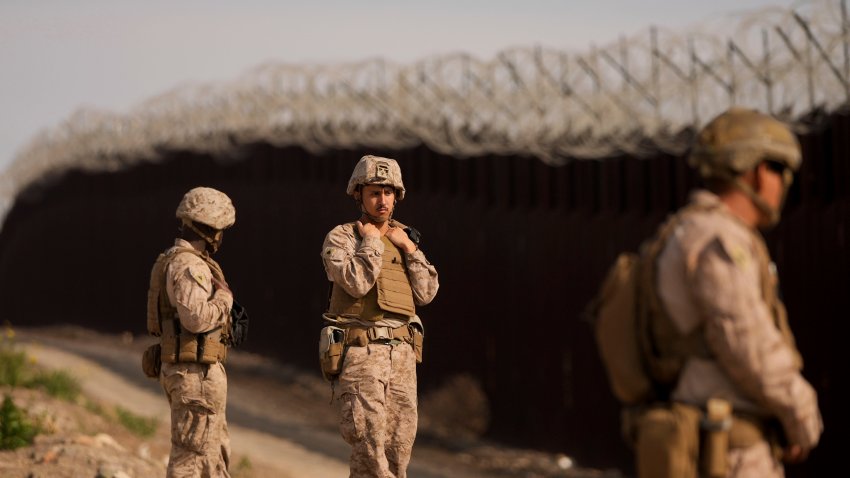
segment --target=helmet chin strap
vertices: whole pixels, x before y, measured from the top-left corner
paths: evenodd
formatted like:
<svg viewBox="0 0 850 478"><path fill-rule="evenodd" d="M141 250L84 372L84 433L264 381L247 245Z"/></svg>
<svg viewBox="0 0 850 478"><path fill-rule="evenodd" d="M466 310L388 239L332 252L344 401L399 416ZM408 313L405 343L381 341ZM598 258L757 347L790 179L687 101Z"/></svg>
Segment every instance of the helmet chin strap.
<svg viewBox="0 0 850 478"><path fill-rule="evenodd" d="M739 177L738 177L733 180L734 186L746 194L753 203L767 218L767 227L773 227L780 221L781 210L787 196L788 189L787 185L783 187L783 195L778 208L773 208L760 196L756 192L753 188Z"/></svg>
<svg viewBox="0 0 850 478"><path fill-rule="evenodd" d="M362 196L359 197L358 203L361 213L367 217L371 222L375 223L380 224L391 221L394 213L395 207L397 200L394 200L393 207L392 211L389 216L386 220L382 220L381 218L371 215L367 210L363 203Z"/></svg>
<svg viewBox="0 0 850 478"><path fill-rule="evenodd" d="M218 240L210 237L204 233L198 228L190 221L184 221L183 223L187 226L200 237L209 245L211 249L214 255L218 250L220 245Z"/></svg>
<svg viewBox="0 0 850 478"><path fill-rule="evenodd" d="M377 224L381 224L392 221L392 212L387 219L383 219L372 215L367 212L365 207L361 204L360 208L362 214L368 218L372 222Z"/></svg>

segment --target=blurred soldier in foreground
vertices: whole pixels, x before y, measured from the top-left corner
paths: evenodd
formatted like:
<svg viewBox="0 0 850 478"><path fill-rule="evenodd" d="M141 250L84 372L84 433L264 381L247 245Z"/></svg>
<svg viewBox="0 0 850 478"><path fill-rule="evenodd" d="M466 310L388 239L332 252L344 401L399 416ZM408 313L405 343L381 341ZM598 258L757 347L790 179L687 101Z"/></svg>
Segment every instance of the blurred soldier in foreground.
<svg viewBox="0 0 850 478"><path fill-rule="evenodd" d="M624 429L635 443L638 477L784 477L782 462L801 463L818 442L823 427L814 389L801 375L802 363L779 295L777 272L758 229L777 224L784 199L801 159L799 144L787 125L756 111L733 108L715 118L699 133L689 160L705 181L706 189L693 192L690 203L661 226L656 236L642 245L640 256L620 257L605 282L597 315L597 337L615 394L626 404Z"/></svg>
<svg viewBox="0 0 850 478"><path fill-rule="evenodd" d="M222 242L223 231L235 223L235 210L227 195L214 189L199 187L186 192L175 213L181 222L180 233L173 246L158 257L151 274L151 286L148 296L148 331L162 339L145 353L144 361L145 373L159 378L171 407L171 438L172 444L167 473L167 477L229 477L228 469L230 448L225 414L227 389L227 379L223 364L231 338L231 311L233 296L220 267L210 256L218 250ZM159 368L157 358L161 358L161 374Z"/></svg>
<svg viewBox="0 0 850 478"><path fill-rule="evenodd" d="M801 376L802 363L779 294L776 270L758 228L775 226L794 173L801 164L800 148L793 133L783 123L756 111L733 108L714 119L700 132L688 162L698 170L708 189L694 192L689 203L661 228L654 264L654 296L649 305L654 317L648 338L658 356L656 378L675 370L667 384L659 383L657 398L670 400L667 404L650 407L637 421L637 464L639 476L784 477L782 462L802 462L818 442L823 427L814 388ZM702 467L698 472L697 455Z"/></svg>
<svg viewBox="0 0 850 478"><path fill-rule="evenodd" d="M357 221L336 226L325 238L322 253L323 264L332 286L329 308L324 316L329 325L323 329L320 341L320 360L325 378L339 381L340 429L342 436L352 446L350 477L405 478L417 427L417 394L416 363L421 362L423 327L416 313L415 305L426 305L435 297L438 287L437 272L419 248L419 232L392 219L395 204L406 196L400 169L396 160L366 155L357 164L348 183L347 192L359 206L362 215Z"/></svg>

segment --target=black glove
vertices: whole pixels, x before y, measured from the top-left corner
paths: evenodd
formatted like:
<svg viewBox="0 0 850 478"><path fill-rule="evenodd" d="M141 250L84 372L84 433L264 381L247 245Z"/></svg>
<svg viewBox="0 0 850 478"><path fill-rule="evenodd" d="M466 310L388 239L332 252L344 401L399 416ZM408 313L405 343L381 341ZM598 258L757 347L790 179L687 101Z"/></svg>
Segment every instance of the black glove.
<svg viewBox="0 0 850 478"><path fill-rule="evenodd" d="M234 300L231 310L231 322L230 345L234 347L239 346L247 340L249 321L248 314L245 308L240 304Z"/></svg>
<svg viewBox="0 0 850 478"><path fill-rule="evenodd" d="M406 227L404 230L407 234L411 241L418 246L420 242L421 237L421 233L417 230L411 227Z"/></svg>

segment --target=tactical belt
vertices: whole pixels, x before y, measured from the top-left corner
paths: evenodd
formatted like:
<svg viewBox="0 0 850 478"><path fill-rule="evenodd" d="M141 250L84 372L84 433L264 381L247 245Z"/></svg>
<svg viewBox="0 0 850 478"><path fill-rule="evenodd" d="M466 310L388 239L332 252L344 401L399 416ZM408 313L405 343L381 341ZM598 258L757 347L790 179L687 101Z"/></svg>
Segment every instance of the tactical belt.
<svg viewBox="0 0 850 478"><path fill-rule="evenodd" d="M350 326L345 327L346 332L345 339L345 345L358 346L364 346L370 343L385 343L393 340L397 340L407 342L411 342L411 336L408 325L404 325L396 328L385 326L368 327Z"/></svg>
<svg viewBox="0 0 850 478"><path fill-rule="evenodd" d="M161 348L161 362L166 363L193 362L211 364L219 362L225 362L227 353L227 347L222 341L223 328L219 327L208 332L196 334L183 330L178 319L163 319L162 324L162 334L160 338Z"/></svg>
<svg viewBox="0 0 850 478"><path fill-rule="evenodd" d="M778 424L773 420L759 417L746 413L733 412L729 443L730 448L746 448L762 441L767 441L775 454L778 450L781 454L781 449Z"/></svg>

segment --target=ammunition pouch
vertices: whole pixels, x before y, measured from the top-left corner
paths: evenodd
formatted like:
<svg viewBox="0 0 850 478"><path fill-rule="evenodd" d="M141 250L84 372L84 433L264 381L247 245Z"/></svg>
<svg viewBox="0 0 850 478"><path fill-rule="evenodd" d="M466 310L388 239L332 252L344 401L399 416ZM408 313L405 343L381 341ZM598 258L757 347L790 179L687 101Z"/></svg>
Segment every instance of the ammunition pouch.
<svg viewBox="0 0 850 478"><path fill-rule="evenodd" d="M702 432L701 441L700 462L702 474L705 478L723 478L727 476L729 467L728 454L730 446L730 432L733 422L731 405L727 400L713 398L708 400L706 407L706 412L701 422L700 427Z"/></svg>
<svg viewBox="0 0 850 478"><path fill-rule="evenodd" d="M422 362L422 350L424 335L424 327L417 315L409 322L411 323L395 328L385 326L367 327L353 326L339 327L331 325L321 328L319 343L319 359L322 373L324 378L329 381L333 380L341 373L346 347L353 346L361 347L373 343L408 343L413 348L417 364Z"/></svg>
<svg viewBox="0 0 850 478"><path fill-rule="evenodd" d="M161 351L161 362L166 363L174 363L178 362L179 335L179 322L175 319L162 319Z"/></svg>
<svg viewBox="0 0 850 478"><path fill-rule="evenodd" d="M319 349L319 353L320 367L324 378L329 381L333 381L341 372L343 360L345 334L345 330L341 328L333 326L326 326L320 330Z"/></svg>
<svg viewBox="0 0 850 478"><path fill-rule="evenodd" d="M161 345L158 343L148 347L143 353L142 362L142 368L145 375L151 378L158 378L161 370Z"/></svg>
<svg viewBox="0 0 850 478"><path fill-rule="evenodd" d="M417 365L418 364L422 363L423 358L424 326L420 318L415 315L410 321L408 327L411 338L411 344L414 350Z"/></svg>
<svg viewBox="0 0 850 478"><path fill-rule="evenodd" d="M180 331L179 322L172 319L162 321L163 331L161 338L161 361L165 363L190 362L212 364L226 361L227 347L223 340L221 327L205 333L195 334L185 331Z"/></svg>
<svg viewBox="0 0 850 478"><path fill-rule="evenodd" d="M637 476L642 477L675 478L697 478L697 468L699 449L699 436L702 413L699 408L677 403L666 403L647 408L636 420L636 440L635 445Z"/></svg>
<svg viewBox="0 0 850 478"><path fill-rule="evenodd" d="M634 440L638 477L658 477L707 478L724 477L728 475L728 449L747 448L767 439L776 453L778 441L772 439L763 419L743 415L733 415L730 407L727 414L722 410L713 409L711 400L705 413L700 408L680 403L665 403L653 405L643 409L624 409L624 434Z"/></svg>
<svg viewBox="0 0 850 478"><path fill-rule="evenodd" d="M225 363L227 351L224 337L222 337L222 328L218 328L208 332L196 335L198 343L197 358L197 362L207 364L213 364L219 362Z"/></svg>

